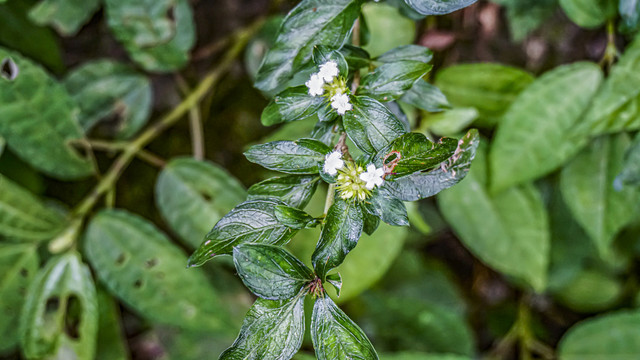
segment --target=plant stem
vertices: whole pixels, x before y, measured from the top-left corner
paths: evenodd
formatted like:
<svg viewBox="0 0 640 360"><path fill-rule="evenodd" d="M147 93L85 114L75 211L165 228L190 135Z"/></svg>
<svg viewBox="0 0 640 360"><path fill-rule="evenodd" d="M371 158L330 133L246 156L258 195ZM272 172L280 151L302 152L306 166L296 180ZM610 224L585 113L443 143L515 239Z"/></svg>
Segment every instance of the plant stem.
<svg viewBox="0 0 640 360"><path fill-rule="evenodd" d="M600 65L604 70L609 71L618 56L618 50L615 43L615 25L613 20L609 20L607 23L607 45L604 52L603 57L600 62Z"/></svg>

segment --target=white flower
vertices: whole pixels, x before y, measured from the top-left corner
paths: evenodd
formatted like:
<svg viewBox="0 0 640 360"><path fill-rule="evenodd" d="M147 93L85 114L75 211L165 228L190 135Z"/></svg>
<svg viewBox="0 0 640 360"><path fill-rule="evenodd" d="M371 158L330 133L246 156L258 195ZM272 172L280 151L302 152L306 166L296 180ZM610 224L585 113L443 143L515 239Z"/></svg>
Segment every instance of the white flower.
<svg viewBox="0 0 640 360"><path fill-rule="evenodd" d="M371 190L376 186L382 186L383 182L382 176L384 175L384 171L382 168L378 169L372 164L367 165L367 171L361 174L360 174L359 178L366 183L365 187L369 190Z"/></svg>
<svg viewBox="0 0 640 360"><path fill-rule="evenodd" d="M315 73L317 74L312 74L310 78L305 84L309 89L309 95L313 96L322 95L324 92L324 82L322 78L319 74Z"/></svg>
<svg viewBox="0 0 640 360"><path fill-rule="evenodd" d="M342 93L338 93L332 97L331 100L331 105L340 115L344 115L347 111L352 110L352 105L349 101L349 96L346 94Z"/></svg>
<svg viewBox="0 0 640 360"><path fill-rule="evenodd" d="M341 159L342 153L337 151L333 151L325 156L325 162L323 168L324 172L325 172L332 176L337 174L338 170L343 168L345 162Z"/></svg>
<svg viewBox="0 0 640 360"><path fill-rule="evenodd" d="M318 75L323 78L324 81L328 83L332 81L339 73L338 64L334 61L330 60L321 65L320 66Z"/></svg>

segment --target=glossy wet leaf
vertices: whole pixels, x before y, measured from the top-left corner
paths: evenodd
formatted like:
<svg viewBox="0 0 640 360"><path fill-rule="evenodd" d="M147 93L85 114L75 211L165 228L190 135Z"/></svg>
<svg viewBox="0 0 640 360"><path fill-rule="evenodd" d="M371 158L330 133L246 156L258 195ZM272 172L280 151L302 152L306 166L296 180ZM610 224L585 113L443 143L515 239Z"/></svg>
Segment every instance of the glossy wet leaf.
<svg viewBox="0 0 640 360"><path fill-rule="evenodd" d="M288 176L274 177L252 185L248 190L248 200L270 198L277 198L291 206L303 208L307 205L317 188L320 178L316 176L294 175L286 175Z"/></svg>
<svg viewBox="0 0 640 360"><path fill-rule="evenodd" d="M395 63L401 61L417 61L427 63L431 61L433 57L433 52L428 48L418 45L410 44L408 45L401 45L390 50L377 57L375 60L384 63Z"/></svg>
<svg viewBox="0 0 640 360"><path fill-rule="evenodd" d="M246 198L246 191L240 182L220 166L207 161L199 161L192 158L180 157L170 161L159 174L155 189L155 198L158 209L171 228L188 244L194 248L200 245L204 236L211 230L211 226Z"/></svg>
<svg viewBox="0 0 640 360"><path fill-rule="evenodd" d="M495 192L503 190L511 186L536 179L553 171L577 153L587 140L583 134L578 134L574 137L568 136L589 104L602 79L601 69L593 63L578 62L558 67L546 73L520 94L505 114L497 129L490 154L491 188Z"/></svg>
<svg viewBox="0 0 640 360"><path fill-rule="evenodd" d="M99 60L86 63L73 71L66 77L64 84L68 92L80 107L79 121L86 133L101 121L117 119L113 128L113 135L118 138L125 139L135 135L140 128L145 125L150 115L152 103L152 91L149 79L127 66L110 60Z"/></svg>
<svg viewBox="0 0 640 360"><path fill-rule="evenodd" d="M362 77L360 85L358 89L358 95L365 95L380 101L391 101L399 98L412 88L414 84L431 70L432 65L419 61L409 60L397 61L383 64L370 73Z"/></svg>
<svg viewBox="0 0 640 360"><path fill-rule="evenodd" d="M623 162L622 169L614 181L614 186L615 190L619 191L623 189L625 185L637 186L640 182L640 135L636 135L625 154Z"/></svg>
<svg viewBox="0 0 640 360"><path fill-rule="evenodd" d="M331 148L318 140L312 139L302 139L295 141L277 141L251 146L245 153L246 158L250 161L258 164L268 169L293 174L317 174L319 170L319 165L325 160L325 155L331 152Z"/></svg>
<svg viewBox="0 0 640 360"><path fill-rule="evenodd" d="M288 122L300 120L305 120L309 118L315 118L320 109L329 105L325 101L325 97L321 96L313 96L309 95L309 89L305 86L297 86L299 87L288 88L274 97L263 111L261 117L262 125L269 126L284 122Z"/></svg>
<svg viewBox="0 0 640 360"><path fill-rule="evenodd" d="M58 212L46 206L35 196L25 189L21 187L4 176L0 175L0 235L12 239L24 241L40 241L50 239L62 231L66 223L66 219Z"/></svg>
<svg viewBox="0 0 640 360"><path fill-rule="evenodd" d="M321 360L358 359L377 360L378 356L370 341L364 333L327 295L316 299L311 320L311 335L317 359Z"/></svg>
<svg viewBox="0 0 640 360"><path fill-rule="evenodd" d="M444 217L453 228L467 248L483 262L500 272L524 281L535 290L539 292L543 291L546 285L547 269L549 261L550 236L548 228L548 218L541 195L535 186L528 184L510 188L493 196L487 189L487 166L485 152L479 152L467 177L458 185L441 193L438 197L438 204Z"/></svg>
<svg viewBox="0 0 640 360"><path fill-rule="evenodd" d="M280 247L260 244L243 244L233 248L233 258L237 273L249 290L261 298L272 300L285 300L293 298L311 281L315 278L312 270L308 268L292 254Z"/></svg>
<svg viewBox="0 0 640 360"><path fill-rule="evenodd" d="M582 321L570 328L561 340L558 349L558 359L563 360L578 360L591 359L608 360L631 359L640 352L640 333L638 329L640 325L640 311L628 310L602 315Z"/></svg>
<svg viewBox="0 0 640 360"><path fill-rule="evenodd" d="M406 3L419 13L423 15L441 15L450 13L458 10L468 6L476 2L478 0L405 0Z"/></svg>
<svg viewBox="0 0 640 360"><path fill-rule="evenodd" d="M255 86L266 92L277 92L293 75L296 70L310 61L314 44L321 44L334 48L340 48L349 38L351 29L360 12L361 0L330 0L326 1L314 0L303 0L290 12L284 20L279 31L275 44L267 53L257 74Z"/></svg>
<svg viewBox="0 0 640 360"><path fill-rule="evenodd" d="M31 285L22 311L20 327L22 351L27 359L60 358L92 359L95 353L96 339L98 328L98 315L96 291L88 266L82 263L77 253L71 252L66 254L51 258L43 268L39 270Z"/></svg>
<svg viewBox="0 0 640 360"><path fill-rule="evenodd" d="M199 269L186 269L187 258L181 249L176 246L150 222L138 216L123 210L102 210L91 220L84 236L84 246L87 257L98 277L112 293L143 317L155 322L174 325L182 328L205 329L212 331L228 331L227 309L221 302L219 293L209 283L204 273Z"/></svg>
<svg viewBox="0 0 640 360"><path fill-rule="evenodd" d="M636 189L629 187L615 191L614 186L614 180L622 169L624 155L629 146L630 141L626 133L614 136L597 138L562 170L560 180L560 187L564 199L575 218L586 231L593 241L602 256L610 255L610 247L616 234L635 217L639 197Z"/></svg>
<svg viewBox="0 0 640 360"><path fill-rule="evenodd" d="M392 197L388 197L382 194L378 194L377 196L373 196L364 201L363 209L368 213L373 215L379 218L387 224L397 226L408 226L409 224L408 216L406 208L402 201Z"/></svg>
<svg viewBox="0 0 640 360"><path fill-rule="evenodd" d="M354 70L369 66L371 62L371 58L368 52L362 48L347 44L345 44L340 50L340 52L346 60L349 67Z"/></svg>
<svg viewBox="0 0 640 360"><path fill-rule="evenodd" d="M313 62L318 68L322 65L326 63L331 61L336 63L338 68L339 75L345 78L347 78L349 71L348 64L343 54L338 50L322 45L315 45L312 50L312 58Z"/></svg>
<svg viewBox="0 0 640 360"><path fill-rule="evenodd" d="M393 140L409 131L406 125L395 116L392 112L379 102L371 98L365 96L351 97L353 109L347 112L343 117L343 123L346 133L359 149L370 155L375 153L389 145Z"/></svg>
<svg viewBox="0 0 640 360"><path fill-rule="evenodd" d="M575 23L581 27L586 28L595 28L600 26L606 22L611 17L616 16L616 3L611 0L559 0L560 5L567 16Z"/></svg>
<svg viewBox="0 0 640 360"><path fill-rule="evenodd" d="M291 299L278 301L262 299L257 299L247 314L239 334L232 346L227 349L220 355L219 360L286 360L291 359L301 346L304 336L305 329L304 304L304 296L301 294Z"/></svg>
<svg viewBox="0 0 640 360"><path fill-rule="evenodd" d="M400 101L408 104L420 109L432 112L439 112L450 108L451 106L448 101L447 98L440 89L422 79L418 79L413 85L400 99Z"/></svg>
<svg viewBox="0 0 640 360"><path fill-rule="evenodd" d="M210 260L217 255L231 254L234 246L246 243L256 243L276 245L285 245L297 231L279 222L275 214L276 205L286 205L277 199L265 199L263 200L249 200L239 205L217 222L211 231L207 234L203 243L189 258L189 266L199 266Z"/></svg>
<svg viewBox="0 0 640 360"><path fill-rule="evenodd" d="M0 297L2 300L0 303L0 336L3 340L0 343L0 353L4 353L13 348L19 342L19 332L15 330L18 328L21 310L26 300L27 290L37 272L39 266L39 262L36 246L24 244L0 244Z"/></svg>
<svg viewBox="0 0 640 360"><path fill-rule="evenodd" d="M142 0L133 2L126 0L105 0L105 6L107 22L113 34L123 45L133 60L146 70L154 72L170 72L181 68L189 61L189 53L195 42L195 26L190 6L188 0Z"/></svg>
<svg viewBox="0 0 640 360"><path fill-rule="evenodd" d="M37 24L42 25L50 25L58 31L61 35L70 36L75 35L85 23L87 23L98 9L100 5L100 0L42 0L32 8L29 14L30 19Z"/></svg>
<svg viewBox="0 0 640 360"><path fill-rule="evenodd" d="M619 2L618 11L622 18L623 22L623 29L632 32L638 30L640 23L640 1L636 0L620 0Z"/></svg>
<svg viewBox="0 0 640 360"><path fill-rule="evenodd" d="M293 229L298 229L310 228L314 227L318 225L322 222L322 219L317 219L303 211L297 208L284 205L278 205L275 209L275 215L279 222Z"/></svg>
<svg viewBox="0 0 640 360"><path fill-rule="evenodd" d="M463 137L459 141L456 149L453 155L439 168L430 171L413 173L413 174L399 178L394 181L386 181L381 188L380 192L404 201L414 201L432 196L437 194L443 190L453 186L465 178L471 166L476 153L476 150L480 142L480 138L477 130L472 129Z"/></svg>
<svg viewBox="0 0 640 360"><path fill-rule="evenodd" d="M99 325L97 339L96 360L129 360L129 352L121 322L120 313L118 305L112 296L104 289L98 287L97 295L99 318Z"/></svg>
<svg viewBox="0 0 640 360"><path fill-rule="evenodd" d="M77 179L90 175L93 171L92 164L69 144L84 137L77 118L77 106L62 85L58 83L38 65L33 63L16 53L0 47L0 62L8 58L15 63L18 71L14 80L8 81L0 76L0 134L6 141L9 148L24 161L48 175L65 180Z"/></svg>
<svg viewBox="0 0 640 360"><path fill-rule="evenodd" d="M354 201L346 201L336 197L334 204L329 208L321 234L315 250L312 256L312 261L315 271L322 280L329 271L342 263L349 252L356 246L361 234L363 226L363 213L361 207Z"/></svg>

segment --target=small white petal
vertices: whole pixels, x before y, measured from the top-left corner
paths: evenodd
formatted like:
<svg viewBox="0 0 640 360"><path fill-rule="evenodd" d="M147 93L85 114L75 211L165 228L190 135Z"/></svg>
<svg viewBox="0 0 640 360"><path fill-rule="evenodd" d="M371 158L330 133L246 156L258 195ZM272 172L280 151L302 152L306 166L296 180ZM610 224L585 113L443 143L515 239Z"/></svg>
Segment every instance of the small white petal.
<svg viewBox="0 0 640 360"><path fill-rule="evenodd" d="M366 183L365 186L368 190L372 190L376 186L381 186L383 183L382 175L383 176L385 172L381 169L376 169L375 165L369 164L367 167L367 171L359 175L360 179Z"/></svg>
<svg viewBox="0 0 640 360"><path fill-rule="evenodd" d="M340 115L344 115L347 111L352 110L352 105L349 101L349 96L346 94L342 93L338 93L331 98L331 105Z"/></svg>
<svg viewBox="0 0 640 360"><path fill-rule="evenodd" d="M310 78L305 84L309 89L309 95L314 96L322 95L324 92L324 82L319 74L312 74Z"/></svg>
<svg viewBox="0 0 640 360"><path fill-rule="evenodd" d="M333 81L334 76L335 78L339 73L338 64L334 61L327 61L327 62L319 66L319 76L323 78L324 81L328 83L332 81Z"/></svg>
<svg viewBox="0 0 640 360"><path fill-rule="evenodd" d="M325 162L323 166L323 170L327 173L332 176L337 174L337 170L343 168L345 162L341 159L342 153L337 151L333 151L325 156Z"/></svg>

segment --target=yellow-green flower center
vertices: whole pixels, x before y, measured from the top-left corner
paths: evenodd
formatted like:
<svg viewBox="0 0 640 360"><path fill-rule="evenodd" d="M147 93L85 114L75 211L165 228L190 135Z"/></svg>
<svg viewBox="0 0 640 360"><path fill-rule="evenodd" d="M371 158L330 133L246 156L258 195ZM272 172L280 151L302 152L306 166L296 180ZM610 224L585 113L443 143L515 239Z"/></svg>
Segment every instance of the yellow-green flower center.
<svg viewBox="0 0 640 360"><path fill-rule="evenodd" d="M353 198L360 200L364 200L371 195L371 191L366 188L366 183L360 179L360 174L364 172L364 170L361 166L357 165L352 162L346 162L344 167L338 171L338 174L336 184L336 188L340 197L345 200Z"/></svg>
<svg viewBox="0 0 640 360"><path fill-rule="evenodd" d="M348 92L348 90L345 79L340 76L336 76L331 83L327 83L322 87L327 91L326 95L329 100L334 96L338 94L344 94Z"/></svg>

